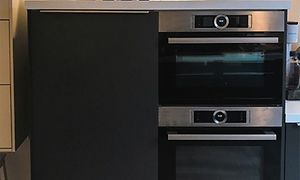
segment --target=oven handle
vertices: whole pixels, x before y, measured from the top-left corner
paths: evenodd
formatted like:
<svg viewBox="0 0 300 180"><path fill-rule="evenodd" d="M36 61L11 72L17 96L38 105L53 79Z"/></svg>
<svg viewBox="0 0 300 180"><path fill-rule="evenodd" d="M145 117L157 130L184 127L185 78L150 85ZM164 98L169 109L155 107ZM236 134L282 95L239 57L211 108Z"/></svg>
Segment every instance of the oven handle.
<svg viewBox="0 0 300 180"><path fill-rule="evenodd" d="M277 37L213 37L209 38L168 38L168 43L171 44L245 44L252 43L250 44L257 43L277 43L279 42L279 38Z"/></svg>
<svg viewBox="0 0 300 180"><path fill-rule="evenodd" d="M268 132L264 134L168 134L168 140L171 141L275 141L277 138L276 134L273 132Z"/></svg>

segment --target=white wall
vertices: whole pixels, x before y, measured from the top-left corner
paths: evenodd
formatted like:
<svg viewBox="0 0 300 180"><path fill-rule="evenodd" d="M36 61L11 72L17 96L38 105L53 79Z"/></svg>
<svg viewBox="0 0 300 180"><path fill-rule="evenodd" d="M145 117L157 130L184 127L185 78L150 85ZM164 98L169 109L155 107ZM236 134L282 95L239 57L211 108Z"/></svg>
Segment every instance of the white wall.
<svg viewBox="0 0 300 180"><path fill-rule="evenodd" d="M300 23L300 0L292 0L292 7L289 12L288 20L291 21L296 21ZM299 33L298 44L294 45L293 47L295 48L300 46L300 27L299 29Z"/></svg>

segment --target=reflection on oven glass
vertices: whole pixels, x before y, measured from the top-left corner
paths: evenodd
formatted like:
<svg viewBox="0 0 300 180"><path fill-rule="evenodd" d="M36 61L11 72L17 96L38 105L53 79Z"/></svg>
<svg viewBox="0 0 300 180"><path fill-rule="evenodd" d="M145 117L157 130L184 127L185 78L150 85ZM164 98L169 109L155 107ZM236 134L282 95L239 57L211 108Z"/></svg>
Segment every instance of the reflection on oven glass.
<svg viewBox="0 0 300 180"><path fill-rule="evenodd" d="M176 84L177 88L214 87L263 87L264 85L265 76L270 76L272 72L265 71L265 58L264 53L260 52L251 52L247 53L226 53L215 55L176 55Z"/></svg>
<svg viewBox="0 0 300 180"><path fill-rule="evenodd" d="M177 146L176 151L176 180L262 180L262 163L263 157L262 148L258 146L210 146Z"/></svg>
<svg viewBox="0 0 300 180"><path fill-rule="evenodd" d="M207 63L211 62L220 61L228 63L263 63L264 59L264 54L260 52L253 52L251 53L226 53L218 55L203 55L193 56L189 55L183 56L178 55L176 58L176 62L179 63Z"/></svg>

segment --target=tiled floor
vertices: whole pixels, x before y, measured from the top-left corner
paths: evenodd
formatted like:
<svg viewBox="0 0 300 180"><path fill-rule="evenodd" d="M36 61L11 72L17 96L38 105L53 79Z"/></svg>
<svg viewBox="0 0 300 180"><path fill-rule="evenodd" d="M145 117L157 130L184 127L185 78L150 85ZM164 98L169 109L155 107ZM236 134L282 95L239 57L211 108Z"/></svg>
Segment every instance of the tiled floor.
<svg viewBox="0 0 300 180"><path fill-rule="evenodd" d="M30 180L30 144L28 139L27 139L18 150L16 153L14 153L8 154L6 159L7 171L8 180ZM0 180L4 180L3 175L4 174L1 174L1 178ZM2 168L1 171L2 173Z"/></svg>

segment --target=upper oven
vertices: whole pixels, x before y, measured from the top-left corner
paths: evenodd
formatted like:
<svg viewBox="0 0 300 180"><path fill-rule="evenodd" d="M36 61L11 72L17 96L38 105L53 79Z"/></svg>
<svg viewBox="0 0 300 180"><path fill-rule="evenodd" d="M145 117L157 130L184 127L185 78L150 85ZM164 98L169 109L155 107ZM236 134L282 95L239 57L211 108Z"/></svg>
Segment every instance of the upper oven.
<svg viewBox="0 0 300 180"><path fill-rule="evenodd" d="M283 85L284 53L284 27L285 18L284 11L164 11L159 13L160 22L159 27L159 101L161 106L199 106L203 105L214 106L237 106L281 106L283 101Z"/></svg>

